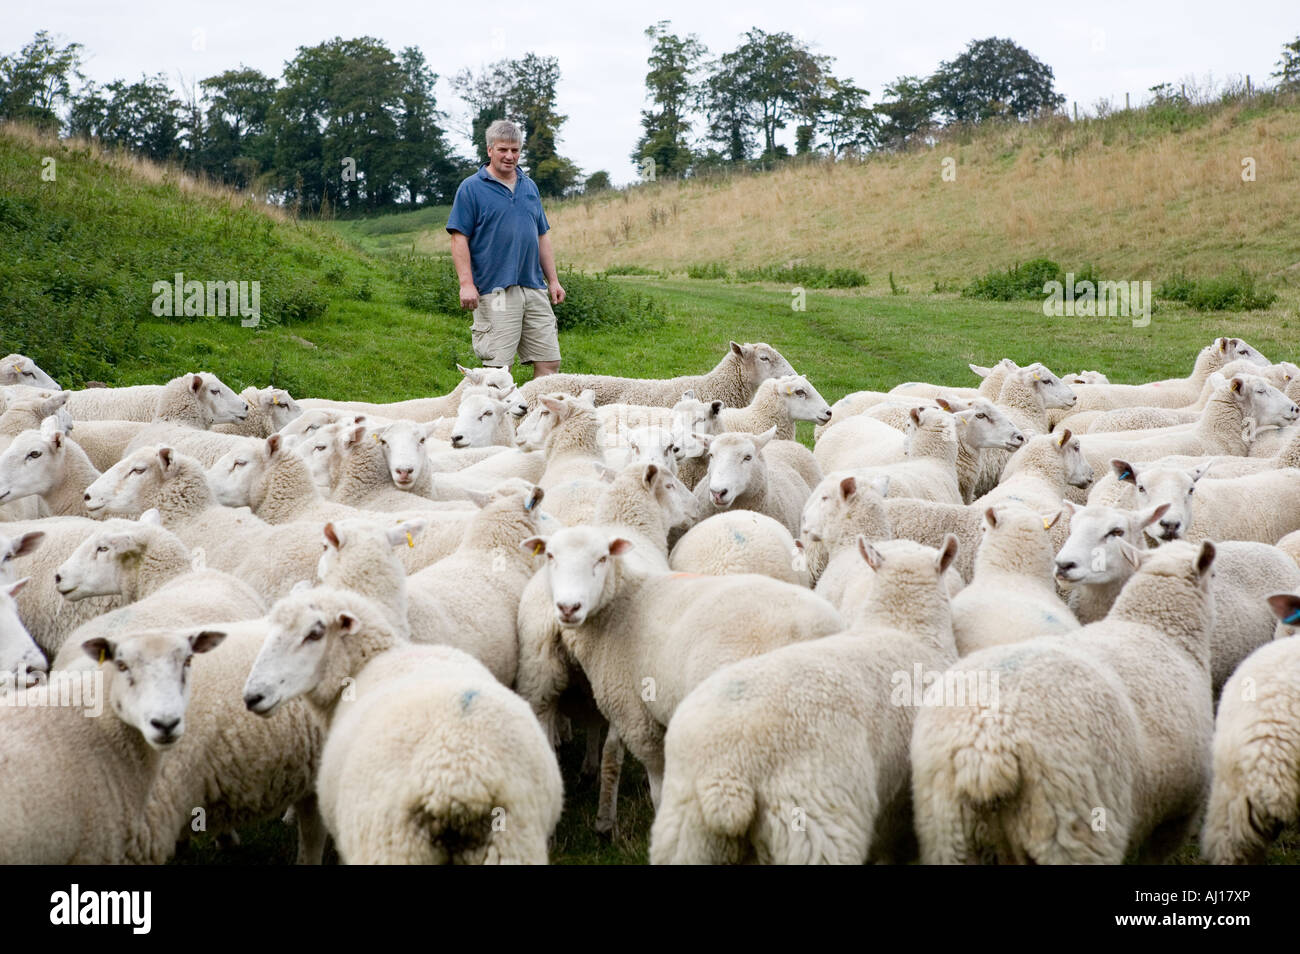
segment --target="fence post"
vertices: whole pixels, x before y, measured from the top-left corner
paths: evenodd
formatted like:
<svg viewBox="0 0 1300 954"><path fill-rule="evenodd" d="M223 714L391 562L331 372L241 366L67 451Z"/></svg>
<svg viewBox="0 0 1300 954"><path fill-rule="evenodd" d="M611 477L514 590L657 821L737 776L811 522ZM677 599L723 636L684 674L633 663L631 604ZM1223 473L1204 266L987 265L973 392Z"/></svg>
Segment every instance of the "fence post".
<svg viewBox="0 0 1300 954"><path fill-rule="evenodd" d="M1125 94L1125 107L1126 111L1130 109L1130 95L1127 91Z"/></svg>
<svg viewBox="0 0 1300 954"><path fill-rule="evenodd" d="M1078 112L1077 101L1073 101L1073 113L1074 121L1078 122Z"/></svg>
<svg viewBox="0 0 1300 954"><path fill-rule="evenodd" d="M1246 92L1248 98L1252 95L1252 86L1250 74L1246 74Z"/></svg>

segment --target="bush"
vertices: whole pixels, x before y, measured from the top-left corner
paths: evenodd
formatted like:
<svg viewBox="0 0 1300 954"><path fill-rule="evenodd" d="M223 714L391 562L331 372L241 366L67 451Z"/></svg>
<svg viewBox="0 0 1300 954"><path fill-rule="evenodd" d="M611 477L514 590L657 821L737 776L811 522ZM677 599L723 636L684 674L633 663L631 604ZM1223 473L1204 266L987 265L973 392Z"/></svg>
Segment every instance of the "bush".
<svg viewBox="0 0 1300 954"><path fill-rule="evenodd" d="M735 277L737 281L768 281L801 286L807 288L850 288L868 285L868 277L858 270L846 268L831 269L818 265L796 264L792 265L770 265L737 270Z"/></svg>
<svg viewBox="0 0 1300 954"><path fill-rule="evenodd" d="M961 291L963 297L1005 301L1042 297L1044 283L1051 281L1064 281L1064 274L1057 262L1044 258L1038 258L1015 266L1005 271L994 271L974 280ZM1097 280L1090 266L1084 274L1076 275L1076 281Z"/></svg>
<svg viewBox="0 0 1300 954"><path fill-rule="evenodd" d="M729 275L726 267L719 263L688 264L686 271L689 278L694 279L726 279Z"/></svg>
<svg viewBox="0 0 1300 954"><path fill-rule="evenodd" d="M606 276L657 276L662 274L658 271L632 264L618 264L609 266L602 271Z"/></svg>
<svg viewBox="0 0 1300 954"><path fill-rule="evenodd" d="M1277 300L1276 293L1258 288L1255 276L1247 270L1243 269L1233 274L1211 278L1194 279L1184 274L1177 275L1161 283L1156 293L1157 297L1185 303L1192 309L1211 311L1244 311L1268 308Z"/></svg>

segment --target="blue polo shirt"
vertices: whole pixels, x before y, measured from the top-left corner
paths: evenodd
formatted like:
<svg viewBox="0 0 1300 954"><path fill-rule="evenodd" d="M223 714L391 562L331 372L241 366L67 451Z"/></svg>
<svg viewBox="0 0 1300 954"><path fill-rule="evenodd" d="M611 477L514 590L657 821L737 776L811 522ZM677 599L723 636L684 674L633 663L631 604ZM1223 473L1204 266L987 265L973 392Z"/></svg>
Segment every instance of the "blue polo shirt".
<svg viewBox="0 0 1300 954"><path fill-rule="evenodd" d="M489 175L488 165L484 164L476 174L465 179L458 187L446 227L449 233L458 232L466 236L469 244L473 282L481 294L514 285L535 288L546 288L546 281L539 262L538 237L550 230L536 184L520 170L516 169L517 180L514 190Z"/></svg>

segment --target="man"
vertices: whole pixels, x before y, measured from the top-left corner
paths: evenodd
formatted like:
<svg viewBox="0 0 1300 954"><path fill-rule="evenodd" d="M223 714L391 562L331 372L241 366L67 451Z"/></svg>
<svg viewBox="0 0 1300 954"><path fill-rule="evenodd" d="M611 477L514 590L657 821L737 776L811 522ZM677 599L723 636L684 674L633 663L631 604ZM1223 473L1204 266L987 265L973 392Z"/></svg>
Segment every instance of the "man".
<svg viewBox="0 0 1300 954"><path fill-rule="evenodd" d="M514 122L497 119L486 131L489 162L459 185L446 228L450 234L453 260L459 280L461 307L473 309L472 345L483 366L511 368L517 353L521 363L532 363L534 377L556 373L561 365L556 318L551 306L565 301L566 293L558 280L547 222L536 183L517 169L523 133Z"/></svg>

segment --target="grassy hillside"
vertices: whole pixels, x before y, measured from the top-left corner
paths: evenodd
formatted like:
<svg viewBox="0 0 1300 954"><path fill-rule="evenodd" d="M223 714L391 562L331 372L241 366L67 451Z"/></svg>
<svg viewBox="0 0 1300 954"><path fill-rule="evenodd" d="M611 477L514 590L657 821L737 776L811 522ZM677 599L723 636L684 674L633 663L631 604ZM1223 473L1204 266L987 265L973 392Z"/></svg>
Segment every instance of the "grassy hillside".
<svg viewBox="0 0 1300 954"><path fill-rule="evenodd" d="M547 208L558 256L587 268L631 265L679 271L694 263L724 262L735 268L799 261L864 270L880 285L891 270L900 280L928 290L935 282L964 284L978 272L1043 255L1074 267L1089 261L1116 278L1159 281L1180 270L1210 274L1245 266L1292 283L1300 273L1300 98L1267 96L1209 106L1153 107L1075 123L1061 117L1034 124L990 125L944 138L934 149L851 162L790 165L774 173L652 184ZM1242 158L1255 159L1255 182L1242 182ZM955 181L942 180L943 158L954 159Z"/></svg>

